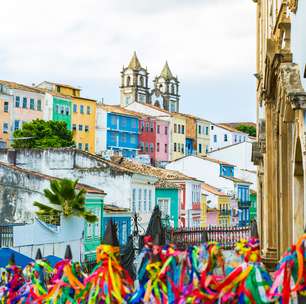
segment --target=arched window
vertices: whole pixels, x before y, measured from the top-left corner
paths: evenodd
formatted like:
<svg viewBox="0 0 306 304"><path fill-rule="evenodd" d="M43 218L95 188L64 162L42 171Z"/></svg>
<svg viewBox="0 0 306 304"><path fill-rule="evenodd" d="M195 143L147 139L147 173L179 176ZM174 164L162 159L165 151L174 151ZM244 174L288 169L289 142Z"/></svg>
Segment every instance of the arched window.
<svg viewBox="0 0 306 304"><path fill-rule="evenodd" d="M144 77L142 76L140 76L140 86L143 87L144 87Z"/></svg>
<svg viewBox="0 0 306 304"><path fill-rule="evenodd" d="M171 84L171 94L175 94L175 88L174 84Z"/></svg>
<svg viewBox="0 0 306 304"><path fill-rule="evenodd" d="M126 81L126 86L130 86L131 79L130 76L127 76Z"/></svg>
<svg viewBox="0 0 306 304"><path fill-rule="evenodd" d="M159 89L161 92L163 88L163 84L159 84Z"/></svg>

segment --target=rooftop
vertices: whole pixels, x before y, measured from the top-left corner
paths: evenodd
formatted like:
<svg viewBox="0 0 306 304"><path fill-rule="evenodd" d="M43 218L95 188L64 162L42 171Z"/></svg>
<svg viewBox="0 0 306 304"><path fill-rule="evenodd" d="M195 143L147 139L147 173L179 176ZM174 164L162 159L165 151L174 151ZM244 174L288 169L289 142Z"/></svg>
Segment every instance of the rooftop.
<svg viewBox="0 0 306 304"><path fill-rule="evenodd" d="M119 156L114 156L111 158L112 162L113 162L120 166L128 169L136 173L152 176L165 180L197 180L193 178L183 174L177 171L164 169L151 166L147 165L143 165L138 163Z"/></svg>
<svg viewBox="0 0 306 304"><path fill-rule="evenodd" d="M202 189L208 192L218 196L230 196L228 195L222 191L222 190L215 187L206 183L203 183L202 185Z"/></svg>
<svg viewBox="0 0 306 304"><path fill-rule="evenodd" d="M220 177L233 181L235 183L239 183L248 184L250 185L254 183L245 180L234 177L224 176L220 176Z"/></svg>
<svg viewBox="0 0 306 304"><path fill-rule="evenodd" d="M164 180L159 180L159 181L155 183L155 187L158 189L178 189L180 188L178 184Z"/></svg>
<svg viewBox="0 0 306 304"><path fill-rule="evenodd" d="M45 81L40 84L45 83L46 83L54 85L63 87L72 89L80 91L82 89L71 85L60 83L48 81ZM40 85L39 83L38 87Z"/></svg>
<svg viewBox="0 0 306 304"><path fill-rule="evenodd" d="M187 158L191 158L192 157L211 162L227 166L237 167L236 166L227 162L210 157L206 156L189 155L184 155L186 156L183 156L172 161L173 162L179 161L179 160Z"/></svg>
<svg viewBox="0 0 306 304"><path fill-rule="evenodd" d="M246 133L242 132L238 130L233 127L230 126L226 124L214 124L217 126L231 132L240 133L245 135L249 135Z"/></svg>
<svg viewBox="0 0 306 304"><path fill-rule="evenodd" d="M161 76L165 79L167 80L171 80L171 79L175 78L172 73L170 69L167 60L161 72Z"/></svg>
<svg viewBox="0 0 306 304"><path fill-rule="evenodd" d="M11 170L30 175L43 179L51 181L52 180L60 180L62 179L58 178L44 174L26 169L10 164L5 164L7 163L0 162L0 166ZM106 193L102 190L85 184L79 183L76 186L77 189L85 189L87 193L96 194L101 194L105 195Z"/></svg>
<svg viewBox="0 0 306 304"><path fill-rule="evenodd" d="M111 105L101 104L97 104L97 107L102 109L108 112L115 113L119 114L132 116L140 118L144 116L141 113L130 110L127 109L122 107L119 105Z"/></svg>
<svg viewBox="0 0 306 304"><path fill-rule="evenodd" d="M14 82L4 80L0 80L0 83L6 85L8 88L13 89L26 91L35 93L39 93L43 94L45 93L41 90L35 87L30 86Z"/></svg>
<svg viewBox="0 0 306 304"><path fill-rule="evenodd" d="M132 57L129 63L128 68L135 70L140 70L142 68L139 60L137 56L136 52L134 52Z"/></svg>

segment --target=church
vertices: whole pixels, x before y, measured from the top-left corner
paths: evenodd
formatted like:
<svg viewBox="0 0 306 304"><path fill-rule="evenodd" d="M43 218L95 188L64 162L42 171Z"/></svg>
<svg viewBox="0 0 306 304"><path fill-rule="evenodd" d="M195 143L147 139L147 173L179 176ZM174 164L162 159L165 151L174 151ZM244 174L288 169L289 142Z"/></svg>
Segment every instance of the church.
<svg viewBox="0 0 306 304"><path fill-rule="evenodd" d="M179 91L179 82L176 76L173 75L169 67L168 62L166 62L161 72L153 81L153 88L150 90L149 79L149 74L146 68L142 66L135 51L127 67L123 67L121 74L120 97L120 103L123 108L134 102L149 104L171 112L179 112L179 102L180 98Z"/></svg>

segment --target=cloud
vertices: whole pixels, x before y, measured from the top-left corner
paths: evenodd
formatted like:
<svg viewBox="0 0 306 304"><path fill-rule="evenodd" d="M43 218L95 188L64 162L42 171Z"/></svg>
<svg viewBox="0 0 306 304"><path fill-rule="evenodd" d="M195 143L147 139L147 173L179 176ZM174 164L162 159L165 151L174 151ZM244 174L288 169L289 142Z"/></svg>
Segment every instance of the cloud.
<svg viewBox="0 0 306 304"><path fill-rule="evenodd" d="M113 82L113 93L111 99L117 98L121 65L127 65L133 51L137 51L141 63L149 69L151 79L160 72L165 61L167 59L174 74L177 74L181 82L190 83L199 83L209 80L217 81L222 76L233 77L251 74L255 69L255 8L250 2L243 0L91 0L57 0L47 1L29 0L25 1L12 0L1 3L0 18L1 22L0 33L1 37L0 54L2 65L0 78L12 77L16 81L22 81L28 83L50 80L62 81L82 86L89 84L95 91L85 90L88 95L104 95L96 90L103 87L103 83L107 83L107 88ZM197 94L204 94L199 86Z"/></svg>

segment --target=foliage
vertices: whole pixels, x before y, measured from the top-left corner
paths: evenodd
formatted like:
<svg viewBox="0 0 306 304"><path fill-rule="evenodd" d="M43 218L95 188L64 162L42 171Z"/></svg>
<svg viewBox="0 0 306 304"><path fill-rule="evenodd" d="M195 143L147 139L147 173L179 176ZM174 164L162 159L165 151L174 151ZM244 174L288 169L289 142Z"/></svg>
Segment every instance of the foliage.
<svg viewBox="0 0 306 304"><path fill-rule="evenodd" d="M249 136L256 137L256 127L249 125L240 125L237 127L237 131L238 130L242 132L247 133Z"/></svg>
<svg viewBox="0 0 306 304"><path fill-rule="evenodd" d="M76 187L78 180L73 181L68 179L64 179L60 180L54 180L50 181L50 189L44 189L44 193L49 202L48 206L39 202L34 202L34 206L38 207L39 209L36 213L39 218L49 217L51 218L60 216L61 214L67 217L73 216L82 217L88 222L93 223L98 220L97 216L92 213L85 208L85 198L86 192L84 189L76 190Z"/></svg>
<svg viewBox="0 0 306 304"><path fill-rule="evenodd" d="M21 129L14 131L14 141L12 145L15 148L48 148L55 147L53 148L69 147L74 145L73 136L71 131L67 129L66 122L60 121L46 121L39 119L37 119L30 122L24 123Z"/></svg>

